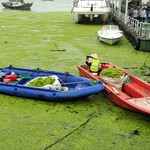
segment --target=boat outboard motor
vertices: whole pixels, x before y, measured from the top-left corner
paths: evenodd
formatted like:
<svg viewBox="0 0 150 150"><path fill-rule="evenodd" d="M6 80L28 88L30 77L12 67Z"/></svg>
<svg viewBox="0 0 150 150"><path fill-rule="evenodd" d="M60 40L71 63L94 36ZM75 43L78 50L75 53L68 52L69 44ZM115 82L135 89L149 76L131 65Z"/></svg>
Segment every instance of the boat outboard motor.
<svg viewBox="0 0 150 150"><path fill-rule="evenodd" d="M91 11L93 11L93 4L91 4Z"/></svg>

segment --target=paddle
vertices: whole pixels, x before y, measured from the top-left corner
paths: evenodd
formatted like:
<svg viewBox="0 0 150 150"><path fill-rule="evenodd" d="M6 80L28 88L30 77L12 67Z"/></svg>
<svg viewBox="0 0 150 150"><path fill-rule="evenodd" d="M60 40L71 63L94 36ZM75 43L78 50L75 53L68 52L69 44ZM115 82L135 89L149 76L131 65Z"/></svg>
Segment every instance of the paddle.
<svg viewBox="0 0 150 150"><path fill-rule="evenodd" d="M69 72L65 72L65 75L63 81L65 84L67 80L67 76L69 75Z"/></svg>
<svg viewBox="0 0 150 150"><path fill-rule="evenodd" d="M90 82L88 81L84 81L74 82L62 83L60 84L63 85L75 84L79 84L82 83L80 84L85 83L90 83L92 86L97 84L98 83L100 82L96 80L91 80Z"/></svg>

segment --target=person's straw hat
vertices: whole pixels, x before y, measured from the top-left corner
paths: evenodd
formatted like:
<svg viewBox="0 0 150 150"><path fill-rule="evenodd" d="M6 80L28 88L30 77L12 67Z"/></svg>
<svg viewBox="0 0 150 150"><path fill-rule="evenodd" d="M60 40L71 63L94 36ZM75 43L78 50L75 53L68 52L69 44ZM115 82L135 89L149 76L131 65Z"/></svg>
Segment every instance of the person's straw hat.
<svg viewBox="0 0 150 150"><path fill-rule="evenodd" d="M98 55L96 54L91 54L91 58L92 57L95 59L99 59Z"/></svg>

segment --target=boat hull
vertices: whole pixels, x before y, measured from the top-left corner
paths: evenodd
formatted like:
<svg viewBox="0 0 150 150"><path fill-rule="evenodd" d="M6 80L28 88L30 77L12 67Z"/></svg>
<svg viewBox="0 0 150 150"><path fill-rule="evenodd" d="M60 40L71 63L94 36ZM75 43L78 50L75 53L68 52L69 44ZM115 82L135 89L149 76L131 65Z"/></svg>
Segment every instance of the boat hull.
<svg viewBox="0 0 150 150"><path fill-rule="evenodd" d="M116 44L118 41L119 43L119 41L121 37L117 38L105 38L101 36L99 36L99 40L110 45Z"/></svg>
<svg viewBox="0 0 150 150"><path fill-rule="evenodd" d="M95 19L100 22L106 23L108 21L109 15L108 13L104 14L98 14L94 13L96 14L92 13L91 14L89 13L74 13L75 21L77 23L79 23L83 21L85 19L83 18L88 18L91 22Z"/></svg>
<svg viewBox="0 0 150 150"><path fill-rule="evenodd" d="M110 14L111 10L110 7L107 6L106 3L98 0L96 1L84 1L80 0L75 4L74 5L72 11L73 15L74 13L75 18L75 22L78 23L82 22L84 18L90 18L88 19L92 22L95 19L101 22L107 23L106 22L108 21Z"/></svg>
<svg viewBox="0 0 150 150"><path fill-rule="evenodd" d="M99 82L93 85L93 81L86 78L81 78L83 77L76 76L69 74L57 72L41 70L38 71L30 69L26 69L10 67L6 67L1 69L0 72L4 74L1 78L4 78L3 79L3 80L12 72L16 74L17 76L22 75L28 75L31 77L29 78L24 78L22 79L18 78L14 84L14 82L2 82L2 79L1 79L0 86L0 93L5 94L22 97L28 98L32 98L41 100L52 101L66 101L72 99L78 99L76 98L86 97L91 95L96 94L101 90L105 89L104 88L103 83ZM27 85L30 81L38 77L42 77L53 76L53 75L57 76L60 79L62 87L64 87L68 89L67 91L63 90L60 90L40 87L30 86Z"/></svg>
<svg viewBox="0 0 150 150"><path fill-rule="evenodd" d="M106 63L102 66L106 68L109 67L115 67L123 71L124 71L125 75L129 75L132 81L133 82L124 82L122 89L122 90L115 87L102 81L102 79L99 75L100 74L95 75L90 72L88 67L84 65L79 65L77 66L79 71L80 76L85 77L92 79L98 80L103 82L103 83L104 87L105 85L105 90L101 91L102 94L108 98L114 103L119 106L126 109L137 112L148 114L150 115L150 84L147 83L131 74L127 72L121 68L111 63Z"/></svg>
<svg viewBox="0 0 150 150"><path fill-rule="evenodd" d="M30 10L32 5L34 4L32 3L26 3L20 4L22 3L16 4L14 4L10 2L4 2L0 3L3 4L1 5L7 9L11 9L22 10Z"/></svg>

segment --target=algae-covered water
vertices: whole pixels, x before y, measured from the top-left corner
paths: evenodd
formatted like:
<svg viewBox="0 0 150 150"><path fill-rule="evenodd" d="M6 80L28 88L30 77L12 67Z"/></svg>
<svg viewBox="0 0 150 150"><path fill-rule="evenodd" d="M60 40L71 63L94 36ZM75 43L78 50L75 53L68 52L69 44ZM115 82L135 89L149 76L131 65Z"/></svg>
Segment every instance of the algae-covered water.
<svg viewBox="0 0 150 150"><path fill-rule="evenodd" d="M150 116L129 111L121 108L112 103L112 102L100 94L91 96L83 99L78 99L74 101L62 102L54 103L10 96L0 94L0 149L3 150L57 150L107 150L111 149L114 150L118 149L123 150L148 150L150 145ZM0 53L0 67L3 67L11 65L18 67L31 68L38 68L63 72L67 71L78 76L78 72L76 65L81 64L85 64L85 56L96 52L99 56L101 62L111 62L123 68L141 78L147 82L150 82L149 76L150 60L150 53L146 52L136 51L127 39L123 36L117 45L110 46L101 42L97 39L97 32L101 25L97 24L75 24L73 16L70 12L57 12L53 13L49 12L42 13L26 12L1 12L0 19Z"/></svg>

